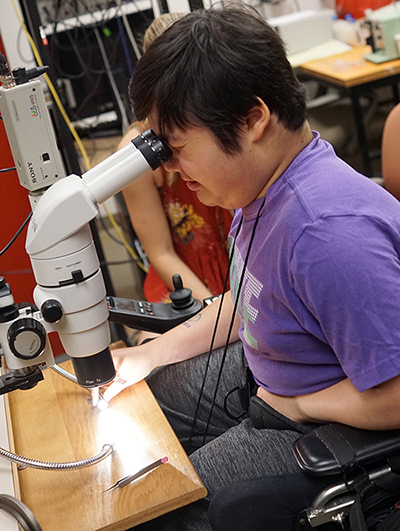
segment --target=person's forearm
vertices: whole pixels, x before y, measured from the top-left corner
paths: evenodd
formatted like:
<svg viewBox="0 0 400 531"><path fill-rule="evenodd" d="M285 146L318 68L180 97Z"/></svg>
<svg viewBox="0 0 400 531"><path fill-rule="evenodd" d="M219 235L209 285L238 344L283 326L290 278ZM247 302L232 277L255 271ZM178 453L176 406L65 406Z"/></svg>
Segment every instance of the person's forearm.
<svg viewBox="0 0 400 531"><path fill-rule="evenodd" d="M400 428L400 377L396 377L378 386L360 393L356 389L348 379L342 381L335 385L315 393L296 397L297 402L303 421L320 422L338 422L365 429L379 430Z"/></svg>
<svg viewBox="0 0 400 531"><path fill-rule="evenodd" d="M124 389L146 377L154 369L159 366L166 365L186 360L209 351L211 344L217 314L219 310L219 300L215 302L189 320L151 341L137 347L125 348L113 351L113 357L118 376L104 392L104 399L109 401ZM232 316L233 303L229 292L224 297L224 303L219 326L215 337L214 348L224 345L227 340L227 333ZM236 316L230 342L237 340L238 336L239 321Z"/></svg>
<svg viewBox="0 0 400 531"><path fill-rule="evenodd" d="M187 321L162 335L153 341L137 348L143 348L147 347L149 355L152 359L154 367L158 365L164 365L181 361L188 359L209 351L219 308L220 300L219 299ZM213 348L217 348L225 345L233 310L233 303L230 292L225 294L224 301L214 342ZM230 339L230 342L238 340L239 320L235 315L235 321Z"/></svg>

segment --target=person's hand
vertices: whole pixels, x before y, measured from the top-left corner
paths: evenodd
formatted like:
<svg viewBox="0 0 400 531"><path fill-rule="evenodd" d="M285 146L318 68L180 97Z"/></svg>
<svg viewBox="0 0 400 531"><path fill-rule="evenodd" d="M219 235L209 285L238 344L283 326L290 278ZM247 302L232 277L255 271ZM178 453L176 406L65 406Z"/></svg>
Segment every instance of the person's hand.
<svg viewBox="0 0 400 531"><path fill-rule="evenodd" d="M98 388L92 390L92 405L96 406L99 400L99 392L101 393L104 400L108 402L123 390L146 377L154 367L152 362L152 358L149 352L150 348L146 345L137 347L123 348L112 351L112 355L117 374L113 381L105 386Z"/></svg>

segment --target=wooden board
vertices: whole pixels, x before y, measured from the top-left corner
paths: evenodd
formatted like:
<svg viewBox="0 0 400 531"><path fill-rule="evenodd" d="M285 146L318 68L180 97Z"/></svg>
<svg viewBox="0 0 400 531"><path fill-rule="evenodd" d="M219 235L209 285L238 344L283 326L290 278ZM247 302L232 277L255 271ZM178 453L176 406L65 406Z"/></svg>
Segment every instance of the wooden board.
<svg viewBox="0 0 400 531"><path fill-rule="evenodd" d="M122 531L204 497L206 491L145 381L126 389L110 403L107 411L101 411L88 404L89 392L47 368L44 372L45 380L29 391L15 391L7 395L9 411L9 421L13 435L12 450L20 455L39 460L62 462L84 459L97 454L105 444L110 443L115 447L112 455L96 465L73 471L51 471L29 468L19 471L13 466L22 501L31 509L44 531ZM104 490L126 475L133 473L163 456L168 456L168 463L162 465L124 488L101 494ZM71 373L73 364L68 362L62 366Z"/></svg>

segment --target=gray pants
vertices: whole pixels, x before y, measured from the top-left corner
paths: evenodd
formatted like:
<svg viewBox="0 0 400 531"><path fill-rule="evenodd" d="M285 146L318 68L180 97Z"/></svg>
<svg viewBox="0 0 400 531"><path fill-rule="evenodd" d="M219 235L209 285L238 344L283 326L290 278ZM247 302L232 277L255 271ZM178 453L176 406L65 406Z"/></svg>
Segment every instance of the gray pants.
<svg viewBox="0 0 400 531"><path fill-rule="evenodd" d="M300 471L291 450L292 443L302 434L294 430L255 429L247 415L241 420L234 420L225 413L223 405L227 393L243 384L243 377L246 366L241 341L229 346L221 375L213 411L210 419L210 406L213 400L218 375L220 371L223 349L216 349L209 358L207 354L180 363L158 368L146 380L182 444L188 450L190 445L195 448L190 458L208 492L207 498L142 525L135 529L167 531L205 531L211 529L206 513L209 501L216 491L227 485L239 480L268 475L278 475ZM237 394L232 393L228 401L228 410L231 415L237 417L243 412ZM193 420L207 364L208 368L204 384L201 403L196 416L196 423L193 427ZM208 423L207 437L204 442L204 432Z"/></svg>

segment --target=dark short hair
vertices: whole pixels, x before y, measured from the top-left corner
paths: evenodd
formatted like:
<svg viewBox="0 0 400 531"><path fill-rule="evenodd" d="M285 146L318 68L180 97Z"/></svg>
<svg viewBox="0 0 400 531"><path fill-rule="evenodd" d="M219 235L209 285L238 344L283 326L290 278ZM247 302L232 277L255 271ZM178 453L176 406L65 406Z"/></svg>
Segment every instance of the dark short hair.
<svg viewBox="0 0 400 531"><path fill-rule="evenodd" d="M137 65L129 89L133 113L138 120L144 120L153 109L157 112L160 132L165 132L176 126L184 130L189 126L204 126L213 133L221 147L230 154L239 149L241 128L250 109L259 104L258 98L262 99L288 130L296 130L302 126L306 118L305 91L297 79L287 59L284 46L280 38L270 25L256 12L247 7L230 6L220 9L196 10L177 21L152 43Z"/></svg>

